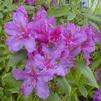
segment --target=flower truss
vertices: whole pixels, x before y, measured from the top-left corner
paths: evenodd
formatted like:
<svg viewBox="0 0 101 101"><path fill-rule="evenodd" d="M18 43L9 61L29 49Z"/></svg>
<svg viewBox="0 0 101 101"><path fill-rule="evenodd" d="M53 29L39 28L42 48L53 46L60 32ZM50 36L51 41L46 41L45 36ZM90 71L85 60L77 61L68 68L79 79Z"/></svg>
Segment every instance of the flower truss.
<svg viewBox="0 0 101 101"><path fill-rule="evenodd" d="M28 18L27 12L23 6L19 6L16 10L13 15L13 19L5 25L4 29L8 36L7 39L6 43L10 51L14 53L20 51L18 50L25 49L27 52L27 59L24 70L17 69L13 69L12 73L15 79L18 80L23 80L23 83L20 90L22 94L26 97L27 97L31 94L33 90L36 90L36 94L41 98L46 99L49 95L50 94L48 86L48 82L54 78L56 76L60 76L64 77L68 72L68 70L72 68L74 64L75 57L81 53L82 53L86 63L87 63L88 66L90 63L90 53L94 52L96 44L101 41L101 36L97 30L93 27L91 25L87 25L83 27L77 26L72 23L68 22L66 26L60 25L56 26L54 18L48 16L46 11L44 10L39 10L36 15L33 16L31 22Z"/></svg>

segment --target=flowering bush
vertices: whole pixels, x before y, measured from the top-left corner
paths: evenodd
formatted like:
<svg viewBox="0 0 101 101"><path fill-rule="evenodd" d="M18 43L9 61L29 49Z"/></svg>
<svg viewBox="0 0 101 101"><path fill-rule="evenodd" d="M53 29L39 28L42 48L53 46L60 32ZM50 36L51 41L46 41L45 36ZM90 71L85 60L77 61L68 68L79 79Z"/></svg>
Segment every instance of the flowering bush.
<svg viewBox="0 0 101 101"><path fill-rule="evenodd" d="M1 4L4 10L5 7L10 9L5 12L1 13L3 15L0 20L1 20L1 37L5 38L4 40L0 40L0 49L1 55L0 60L1 66L0 73L1 71L0 78L0 100L3 101L36 101L79 101L100 101L101 97L100 90L100 81L101 83L100 72L101 72L100 67L101 62L100 55L101 40L100 25L101 22L100 17L100 2L97 0L91 2L91 4L86 2L86 8L83 4L83 1L79 0L71 1L73 0L67 2L62 0L48 0L44 1L38 0L26 0L22 1L16 0L8 2L0 0ZM6 3L8 4L3 7ZM12 5L12 8L9 6Z"/></svg>

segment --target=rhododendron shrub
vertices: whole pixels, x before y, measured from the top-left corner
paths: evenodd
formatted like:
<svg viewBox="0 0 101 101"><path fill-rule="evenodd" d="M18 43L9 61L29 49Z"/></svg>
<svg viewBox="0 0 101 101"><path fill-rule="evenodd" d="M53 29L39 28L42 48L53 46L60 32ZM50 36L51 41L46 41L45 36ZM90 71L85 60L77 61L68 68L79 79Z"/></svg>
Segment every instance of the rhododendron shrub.
<svg viewBox="0 0 101 101"><path fill-rule="evenodd" d="M95 31L96 29L89 25L87 25L83 27L78 26L72 23L68 22L66 26L62 25L56 25L55 22L55 18L51 17L48 16L46 11L41 9L31 18L33 19L29 21L27 13L24 7L25 6L19 6L13 14L12 21L9 22L5 24L5 31L8 35L6 44L11 52L16 52L24 48L27 52L27 60L25 64L24 70L17 69L13 69L12 73L13 77L17 80L23 80L23 83L20 89L21 93L26 97L27 97L34 91L32 90L36 90L36 94L41 98L46 99L50 94L50 92L48 86L48 82L54 78L54 77L58 76L65 77L68 72L73 67L75 63L75 59L79 54L83 54L85 60L87 65L91 64L90 63L90 54L95 51L95 47L97 43L101 41L101 36L99 32Z"/></svg>
<svg viewBox="0 0 101 101"><path fill-rule="evenodd" d="M101 14L101 6L99 0L1 0L0 3L0 101L101 101L101 41L101 18L100 20Z"/></svg>

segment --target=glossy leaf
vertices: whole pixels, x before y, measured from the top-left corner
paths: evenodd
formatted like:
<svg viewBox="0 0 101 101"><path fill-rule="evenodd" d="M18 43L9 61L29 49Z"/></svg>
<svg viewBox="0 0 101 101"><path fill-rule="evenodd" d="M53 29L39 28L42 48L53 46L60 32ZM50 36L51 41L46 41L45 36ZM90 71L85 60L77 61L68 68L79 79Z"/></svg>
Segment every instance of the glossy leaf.
<svg viewBox="0 0 101 101"><path fill-rule="evenodd" d="M86 88L84 86L80 86L79 89L80 93L85 97L87 97L88 93Z"/></svg>
<svg viewBox="0 0 101 101"><path fill-rule="evenodd" d="M89 81L87 82L86 83L94 87L98 88L98 85L94 75L91 69L86 65L82 64L79 64L77 65L80 70L82 74L85 78L86 79Z"/></svg>
<svg viewBox="0 0 101 101"><path fill-rule="evenodd" d="M5 74L2 78L2 82L5 87L11 92L14 93L18 93L19 91L19 87L20 89L21 82L19 81L14 80L14 79L11 74L12 73L9 73Z"/></svg>
<svg viewBox="0 0 101 101"><path fill-rule="evenodd" d="M65 79L67 78L57 78L57 84L61 90L62 89L67 95L70 95L71 91L71 87L67 80Z"/></svg>
<svg viewBox="0 0 101 101"><path fill-rule="evenodd" d="M27 58L26 57L25 51L20 51L20 52L10 55L9 61L8 62L8 66L15 66L22 61L23 61Z"/></svg>

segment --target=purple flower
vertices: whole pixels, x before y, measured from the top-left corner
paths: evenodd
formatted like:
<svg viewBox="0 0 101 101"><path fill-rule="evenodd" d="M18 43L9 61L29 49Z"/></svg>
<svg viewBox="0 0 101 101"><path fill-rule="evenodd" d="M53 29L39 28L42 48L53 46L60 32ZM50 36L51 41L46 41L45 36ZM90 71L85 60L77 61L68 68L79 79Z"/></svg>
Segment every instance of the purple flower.
<svg viewBox="0 0 101 101"><path fill-rule="evenodd" d="M93 101L101 101L101 89L100 89L96 90L96 91L93 97Z"/></svg>
<svg viewBox="0 0 101 101"><path fill-rule="evenodd" d="M91 42L89 39L86 41L85 42L82 46L82 50L83 54L85 60L88 65L90 64L90 59L89 61L90 57L90 55L93 51L94 53L95 48L95 44L92 40Z"/></svg>
<svg viewBox="0 0 101 101"><path fill-rule="evenodd" d="M37 53L34 54L30 53L28 55L28 59L26 64L27 68L30 67L29 64L31 65L35 65L33 66L35 67L42 70L42 68L46 67L45 66L44 63L45 59L44 58L41 54ZM27 65L28 65L28 66L27 67Z"/></svg>
<svg viewBox="0 0 101 101"><path fill-rule="evenodd" d="M52 43L47 44L43 44L42 47L41 54L39 51L35 52L34 50L34 54L28 54L28 58L29 57L27 62L29 62L29 64L35 64L33 65L42 70L49 71L50 71L52 75L54 75L65 76L69 68L73 66L73 61L69 56L68 49L65 49L65 45L60 41L60 43L56 44L50 44Z"/></svg>
<svg viewBox="0 0 101 101"><path fill-rule="evenodd" d="M86 35L80 33L83 33L81 32L81 28L77 26L73 25L75 24L69 23L68 23L64 31L63 36L64 34L64 39L65 43L68 48L70 52L70 55L73 57L77 56L80 52L81 50L81 45L86 39Z"/></svg>
<svg viewBox="0 0 101 101"><path fill-rule="evenodd" d="M25 2L29 5L35 5L37 1L38 0L25 0Z"/></svg>
<svg viewBox="0 0 101 101"><path fill-rule="evenodd" d="M33 16L31 21L28 20L28 16L26 11L23 6L21 6L16 9L16 11L13 15L13 21L9 22L5 25L5 31L8 35L7 44L11 52L16 52L23 48L27 49L27 59L26 64L24 70L15 69L14 68L12 72L13 76L16 80L20 80L24 81L22 85L20 90L22 94L26 97L27 97L31 94L33 90L36 90L36 94L41 98L46 99L49 95L48 81L52 80L55 76L60 76L64 77L68 72L68 70L72 68L74 65L74 61L76 56L81 52L83 52L83 55L88 65L90 63L89 58L90 60L90 53L92 53L95 49L95 45L99 42L101 41L101 36L97 30L91 26L86 26L82 28L73 24L74 23L68 23L65 28L61 25L54 26L55 24L55 19L52 17L48 17L46 11L41 9L38 12L35 16ZM95 93L94 98L95 99L101 98L97 95L99 95L101 90ZM96 101L101 101L99 100L93 100Z"/></svg>
<svg viewBox="0 0 101 101"><path fill-rule="evenodd" d="M65 76L68 71L68 69L69 69L73 66L73 62L72 58L70 58L69 54L68 49L66 49L62 42L58 44L53 45L55 44L48 45L50 46L44 46L43 44L42 49L45 56L45 62L44 63L45 65L43 69L46 70L51 71L51 73L53 73L55 75L61 76Z"/></svg>
<svg viewBox="0 0 101 101"><path fill-rule="evenodd" d="M55 19L52 17L47 17L47 15L46 11L42 10L40 10L35 16L34 15L32 19L34 20L30 23L30 25L31 29L36 36L35 36L37 41L47 43L48 42L48 38L49 34L54 27L53 26L54 22L55 24Z"/></svg>
<svg viewBox="0 0 101 101"><path fill-rule="evenodd" d="M52 80L53 76L52 78L53 74L52 76L49 72L43 71L41 71L33 66L34 65L28 64L26 65L30 67L26 67L25 70L13 69L12 73L15 79L18 80L23 80L24 82L22 85L20 90L21 92L26 98L32 93L33 89L37 90L36 91L37 96L39 96L41 98L46 99L49 95L49 90L47 82L51 80Z"/></svg>
<svg viewBox="0 0 101 101"><path fill-rule="evenodd" d="M55 27L57 28L53 28L49 34L49 42L54 44L60 42L58 41L62 41L63 37L63 34L62 36L64 29L62 25L58 25L58 26ZM64 44L63 42L62 44Z"/></svg>
<svg viewBox="0 0 101 101"><path fill-rule="evenodd" d="M48 44L42 44L42 49L44 56L44 62L45 66L43 66L43 69L46 70L50 71L55 75L61 76L65 76L68 71L68 69L70 69L73 65L73 59L70 55L69 53L70 53L68 48L67 48L65 44L63 35L64 29L63 27L59 25L60 26L56 26L58 27L52 29L49 34L48 36L48 40L50 40L46 43Z"/></svg>
<svg viewBox="0 0 101 101"><path fill-rule="evenodd" d="M39 20L45 19L47 16L47 12L44 10L40 9L35 15L36 16L32 16L34 17L32 18L34 22L38 21Z"/></svg>
<svg viewBox="0 0 101 101"><path fill-rule="evenodd" d="M97 29L94 27L90 25L85 25L87 26L84 26L85 31L89 37L91 37L94 42L97 43L101 42L101 34L98 29Z"/></svg>
<svg viewBox="0 0 101 101"><path fill-rule="evenodd" d="M43 56L39 54L35 54L33 57L33 55L28 59L27 64L31 64L35 66L34 67L38 68L39 70L43 70L47 72L51 72L49 73L54 76L54 75L65 76L67 72L67 62L62 59L64 58L61 59L57 57L55 60L55 57L51 57L54 55L52 54L53 55L47 54L46 54L44 50L44 56ZM47 55L49 56L46 56ZM57 62L58 61L60 62Z"/></svg>
<svg viewBox="0 0 101 101"><path fill-rule="evenodd" d="M101 35L95 30L97 29L95 29L91 26L87 25L85 26L81 29L85 32L84 33L87 37L83 44L82 45L82 49L83 55L85 59L87 64L89 65L90 63L90 59L89 61L90 57L90 53L91 53L95 51L95 47L96 43L97 43L101 41Z"/></svg>
<svg viewBox="0 0 101 101"><path fill-rule="evenodd" d="M50 25L51 25L55 24L55 20L54 17L50 17L48 16L46 11L42 9L40 9L35 15L35 17L34 15L32 19L34 23L35 22L39 22L37 21L41 22L39 21L44 21L48 23Z"/></svg>
<svg viewBox="0 0 101 101"><path fill-rule="evenodd" d="M9 48L10 51L12 52L16 52L23 48L26 48L28 52L32 52L35 48L35 40L34 36L32 37L29 24L27 13L23 6L19 6L16 11L15 13L14 11L13 17L13 21L9 22L5 25L5 31L8 35L7 44Z"/></svg>

